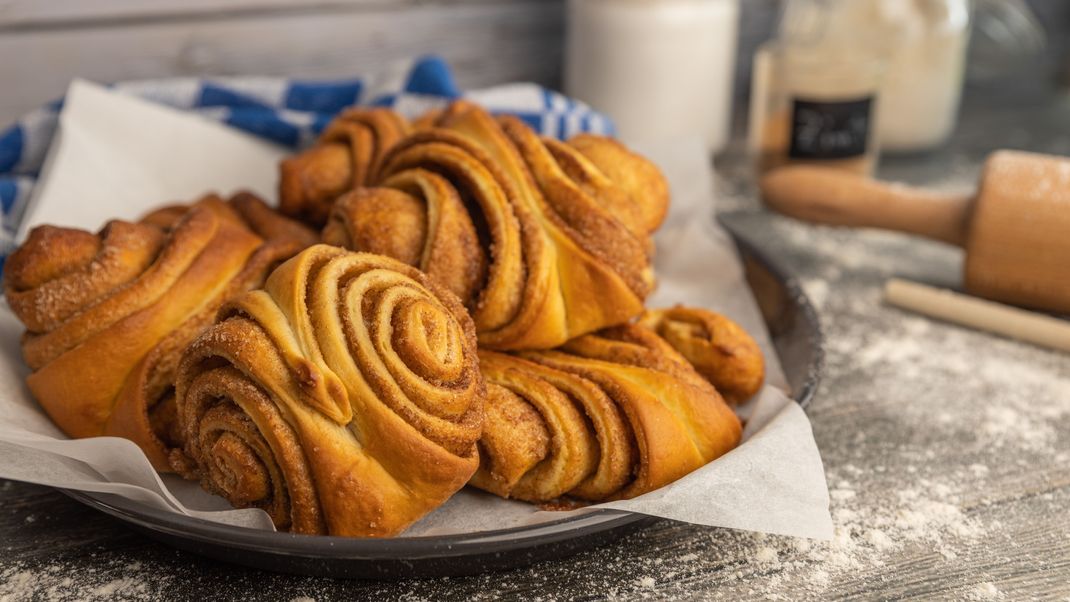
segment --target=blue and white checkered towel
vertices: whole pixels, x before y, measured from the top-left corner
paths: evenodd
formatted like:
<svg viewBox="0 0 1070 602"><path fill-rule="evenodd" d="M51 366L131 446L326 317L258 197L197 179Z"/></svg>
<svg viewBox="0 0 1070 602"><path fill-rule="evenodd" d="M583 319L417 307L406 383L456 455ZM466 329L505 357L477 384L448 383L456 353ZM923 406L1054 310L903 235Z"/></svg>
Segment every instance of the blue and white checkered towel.
<svg viewBox="0 0 1070 602"><path fill-rule="evenodd" d="M295 149L308 145L339 111L353 105L389 106L410 117L464 95L494 112L515 114L544 135L563 138L582 132L613 133L610 120L579 102L534 84L512 84L464 93L459 90L446 63L438 57L429 57L394 65L384 71L358 79L331 81L306 81L259 77L234 77L205 79L177 78L117 83L112 88L181 110L193 111L253 134ZM0 264L13 247L14 237L58 123L62 99L26 115L19 122L0 133Z"/></svg>

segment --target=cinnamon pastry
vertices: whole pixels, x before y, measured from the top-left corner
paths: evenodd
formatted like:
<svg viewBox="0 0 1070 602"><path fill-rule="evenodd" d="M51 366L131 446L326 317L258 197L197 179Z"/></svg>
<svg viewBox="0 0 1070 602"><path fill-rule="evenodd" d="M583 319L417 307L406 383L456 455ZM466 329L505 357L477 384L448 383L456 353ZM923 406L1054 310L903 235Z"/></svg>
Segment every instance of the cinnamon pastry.
<svg viewBox="0 0 1070 602"><path fill-rule="evenodd" d="M172 456L177 469L238 507L263 507L279 528L295 532L355 536L388 536L397 534L462 487L478 466L476 443L482 428L484 388L479 372L473 324L456 298L420 271L388 258L317 244L274 270L263 289L248 293L224 306L219 320L186 350L177 378L178 415L184 450Z"/></svg>
<svg viewBox="0 0 1070 602"><path fill-rule="evenodd" d="M281 162L280 167L280 209L285 214L321 227L325 222L332 203L341 193L375 182L384 154L411 131L408 122L394 111L384 108L345 110L329 124L314 147Z"/></svg>
<svg viewBox="0 0 1070 602"><path fill-rule="evenodd" d="M654 232L662 223L667 213L669 201L668 185L660 171L654 164L629 150L619 142L611 138L592 134L579 134L562 143L548 138L543 139L561 166L577 184L608 207L616 216L636 233L648 234ZM583 159L576 157L577 152Z"/></svg>
<svg viewBox="0 0 1070 602"><path fill-rule="evenodd" d="M27 380L30 390L56 424L71 437L111 435L129 438L140 446L158 470L168 470L167 450L175 444L173 377L180 352L211 320L224 299L258 286L271 268L306 245L294 237L265 240L253 233L233 206L212 195L193 205L150 214L145 222L110 221L97 235L82 230L44 226L33 229L25 243L9 257L4 272L5 295L14 313L27 327L22 344L25 359L33 371ZM277 228L293 227L293 233L303 230L298 224L278 224Z"/></svg>
<svg viewBox="0 0 1070 602"><path fill-rule="evenodd" d="M412 134L390 150L379 165L377 187L350 192L335 202L323 241L363 251L387 254L420 268L458 295L472 313L481 346L500 350L553 348L576 336L636 317L653 285L649 233L661 221L667 200L667 189L658 169L610 140L585 135L572 144L542 139L514 117L494 117L470 103L457 102L434 118L430 128ZM598 165L613 173L628 171L630 176L614 182Z"/></svg>
<svg viewBox="0 0 1070 602"><path fill-rule="evenodd" d="M751 336L739 325L721 314L700 308L677 306L665 309L649 309L640 317L638 324L655 332L677 351L722 394L728 403L735 405L747 400L759 391L764 381L764 361L760 348Z"/></svg>
<svg viewBox="0 0 1070 602"><path fill-rule="evenodd" d="M315 231L301 222L289 218L272 208L255 194L245 191L241 191L236 193L226 202L240 217L247 227L263 239L274 244L293 244L302 249L320 242L320 237ZM171 231L197 203L167 205L156 209L141 217L139 223L155 225L165 231Z"/></svg>
<svg viewBox="0 0 1070 602"><path fill-rule="evenodd" d="M733 449L740 442L741 423L715 390L663 341L652 333L635 325L622 325L577 338L558 350L521 352L513 355L481 350L479 359L488 388L485 429L479 443L480 465L470 484L501 496L537 502L551 501L564 496L595 502L634 497L666 485Z"/></svg>

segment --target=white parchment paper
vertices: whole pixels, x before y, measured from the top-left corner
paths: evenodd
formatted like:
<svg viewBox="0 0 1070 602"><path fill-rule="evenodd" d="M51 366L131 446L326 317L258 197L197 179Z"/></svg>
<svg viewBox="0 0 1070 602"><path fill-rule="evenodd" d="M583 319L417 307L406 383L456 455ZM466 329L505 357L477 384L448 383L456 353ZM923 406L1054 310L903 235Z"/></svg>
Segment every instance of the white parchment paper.
<svg viewBox="0 0 1070 602"><path fill-rule="evenodd" d="M743 410L748 417L742 444L735 450L674 483L638 498L591 507L623 510L699 524L824 539L832 538L828 493L822 464L806 414L784 394L785 382L757 308L744 281L740 262L728 237L713 221L713 194L707 155L700 140L637 148L663 168L672 186L673 200L668 219L657 235L659 289L650 301L651 307L681 302L716 309L737 320L760 341L768 362L767 385ZM97 229L110 217L135 218L163 202L195 199L208 190L226 194L246 188L273 199L281 149L215 122L117 93L86 82L75 81L68 92L60 122L60 130L38 184L27 226L49 223ZM158 476L138 448L127 440L105 437L69 441L52 423L32 399L23 381L28 372L18 348L22 327L6 307L0 311L0 351L5 359L0 367L0 477L65 488L122 496L152 507L251 528L272 529L266 514L258 510L233 510L222 500L172 475ZM541 511L529 504L505 500L467 488L412 527L403 536L435 535L496 529L559 519L564 513Z"/></svg>

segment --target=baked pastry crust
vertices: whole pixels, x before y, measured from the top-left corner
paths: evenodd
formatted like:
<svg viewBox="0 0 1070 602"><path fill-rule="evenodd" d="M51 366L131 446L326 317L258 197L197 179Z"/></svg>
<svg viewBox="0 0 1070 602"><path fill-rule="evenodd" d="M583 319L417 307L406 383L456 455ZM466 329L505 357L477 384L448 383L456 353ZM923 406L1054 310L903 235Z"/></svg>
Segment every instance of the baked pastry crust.
<svg viewBox="0 0 1070 602"><path fill-rule="evenodd" d="M8 258L4 272L5 294L14 313L28 327L22 342L23 355L33 372L27 380L30 391L57 425L72 438L106 435L126 437L139 445L158 470L169 470L168 451L175 444L173 378L179 355L185 346L212 321L218 308L230 297L261 285L269 270L300 250L314 234L302 225L261 210L262 202L245 193L228 203L213 194L188 206L173 206L150 214L142 222L111 221L97 234L75 229L41 226L31 232L26 242ZM243 208L254 213L267 239L259 237L243 218Z"/></svg>
<svg viewBox="0 0 1070 602"><path fill-rule="evenodd" d="M171 456L177 471L238 506L266 509L278 528L296 532L354 536L392 536L443 502L466 483L478 465L476 442L482 430L485 391L478 367L473 324L454 295L417 270L389 258L317 244L273 271L263 290L249 292L226 305L218 322L202 334L184 353L177 380L178 417L184 448Z"/></svg>
<svg viewBox="0 0 1070 602"><path fill-rule="evenodd" d="M460 101L424 121L421 129L395 145L381 160L376 186L344 194L333 206L323 240L362 251L388 254L425 271L457 293L473 315L481 347L504 350L553 348L576 336L629 320L642 311L643 300L653 287L650 233L661 222L667 201L667 187L659 171L645 160L607 139L586 135L566 144L539 137L516 117L494 117L473 104ZM601 163L611 173L628 170L630 176L617 183L598 167Z"/></svg>
<svg viewBox="0 0 1070 602"><path fill-rule="evenodd" d="M764 381L765 373L764 361L761 350L755 341L741 326L721 314L701 308L678 305L671 308L646 310L638 321L639 325L655 332L684 357L703 376L718 389L728 403L736 405L749 399L759 391Z"/></svg>
<svg viewBox="0 0 1070 602"><path fill-rule="evenodd" d="M501 496L537 502L553 501L564 496L595 502L635 497L676 480L735 448L741 437L741 423L714 388L663 341L652 333L635 325L624 325L577 338L558 350L521 352L514 355L481 351L481 364L488 384L487 419L480 445L481 465L471 484Z"/></svg>
<svg viewBox="0 0 1070 602"><path fill-rule="evenodd" d="M280 210L285 214L318 226L322 226L335 199L343 193L375 182L384 154L412 130L410 124L394 111L384 108L354 108L343 111L327 126L314 146L281 162L279 190Z"/></svg>

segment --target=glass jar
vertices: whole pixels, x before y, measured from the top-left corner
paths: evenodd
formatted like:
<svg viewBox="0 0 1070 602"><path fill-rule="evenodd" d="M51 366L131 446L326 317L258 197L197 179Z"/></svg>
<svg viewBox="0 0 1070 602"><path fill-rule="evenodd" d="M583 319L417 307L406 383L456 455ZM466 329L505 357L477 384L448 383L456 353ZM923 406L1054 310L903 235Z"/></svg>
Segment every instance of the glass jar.
<svg viewBox="0 0 1070 602"><path fill-rule="evenodd" d="M944 143L950 135L956 123L965 70L965 59L969 37L970 9L969 0L910 0L905 2L879 2L874 20L888 30L890 44L888 66L881 88L882 109L878 129L882 150L893 152L912 152L928 150Z"/></svg>
<svg viewBox="0 0 1070 602"><path fill-rule="evenodd" d="M754 59L751 104L750 144L761 172L790 163L812 163L867 174L872 173L877 159L877 123L880 106L880 89L887 53L887 41L860 19L865 7L879 0L789 0L785 5L778 30L778 38L760 48Z"/></svg>
<svg viewBox="0 0 1070 602"><path fill-rule="evenodd" d="M841 56L818 47L804 48L773 43L763 46L756 55L751 103L751 143L761 173L789 163L817 164L864 174L872 173L878 157L878 139L876 127L883 62L872 56Z"/></svg>

